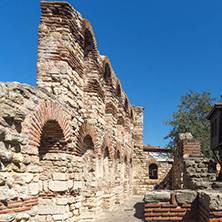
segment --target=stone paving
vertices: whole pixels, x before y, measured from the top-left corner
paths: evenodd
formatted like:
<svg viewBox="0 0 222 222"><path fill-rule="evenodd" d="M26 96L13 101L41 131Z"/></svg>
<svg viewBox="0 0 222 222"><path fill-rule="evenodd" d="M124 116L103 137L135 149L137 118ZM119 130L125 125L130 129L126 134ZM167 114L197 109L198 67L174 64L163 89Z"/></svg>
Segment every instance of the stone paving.
<svg viewBox="0 0 222 222"><path fill-rule="evenodd" d="M139 222L144 221L144 213L143 215L144 208L144 204L143 200L144 196L131 196L124 201L124 203L117 205L115 209L111 211L106 211L100 218L96 219L96 222Z"/></svg>

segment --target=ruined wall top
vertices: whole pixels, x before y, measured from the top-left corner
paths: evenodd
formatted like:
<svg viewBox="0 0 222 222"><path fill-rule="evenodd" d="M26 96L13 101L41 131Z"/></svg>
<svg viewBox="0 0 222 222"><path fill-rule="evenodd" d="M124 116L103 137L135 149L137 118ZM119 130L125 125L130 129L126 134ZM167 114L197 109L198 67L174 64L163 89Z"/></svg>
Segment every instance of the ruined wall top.
<svg viewBox="0 0 222 222"><path fill-rule="evenodd" d="M113 70L110 62L107 56L102 56L97 49L97 43L95 39L95 35L92 27L89 21L83 18L80 13L75 10L69 3L60 1L50 2L42 1L41 4L42 13L41 18L41 24L39 28L38 59L37 66L37 85L45 88L51 93L57 95L62 99L68 101L62 94L69 94L77 90L81 96L83 92L95 92L104 102L111 95L117 98L120 104L128 115L132 117L134 112L139 111L130 105L128 97L123 90L120 81L116 76ZM70 96L71 99L75 99Z"/></svg>

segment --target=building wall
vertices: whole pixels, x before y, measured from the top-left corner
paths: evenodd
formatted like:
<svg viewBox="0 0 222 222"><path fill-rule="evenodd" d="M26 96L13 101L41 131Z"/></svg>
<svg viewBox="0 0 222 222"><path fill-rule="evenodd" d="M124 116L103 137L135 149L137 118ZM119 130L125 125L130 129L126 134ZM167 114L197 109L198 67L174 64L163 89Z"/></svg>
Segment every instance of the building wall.
<svg viewBox="0 0 222 222"><path fill-rule="evenodd" d="M25 84L13 83L0 83L0 135L1 139L0 146L1 173L0 180L0 221L90 221L101 214L102 209L112 209L115 204L123 201L133 191L133 180L137 173L134 169L136 162L136 150L142 150L143 141L143 108L131 105L127 96L122 89L120 81L116 76L107 57L101 56L97 50L95 37L90 23L85 19L66 2L41 2L42 13L39 31L37 72L37 87L32 87Z"/></svg>
<svg viewBox="0 0 222 222"><path fill-rule="evenodd" d="M158 185L160 189L164 189L166 185L166 183L169 183L171 187L172 175L171 171L173 159L171 155L168 153L164 153L160 151L153 152L149 151L143 151L136 155L140 158L138 158L138 164L135 165L136 169L137 175L134 180L134 193L143 195L147 190L153 190L156 184L157 185ZM154 164L157 168L157 178L152 178L150 174L149 167Z"/></svg>

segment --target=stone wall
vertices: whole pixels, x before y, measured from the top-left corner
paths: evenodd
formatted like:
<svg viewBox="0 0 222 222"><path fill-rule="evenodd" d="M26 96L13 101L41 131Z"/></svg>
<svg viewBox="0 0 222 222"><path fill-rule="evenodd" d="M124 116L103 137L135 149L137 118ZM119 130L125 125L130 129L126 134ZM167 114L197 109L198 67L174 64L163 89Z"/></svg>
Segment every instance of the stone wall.
<svg viewBox="0 0 222 222"><path fill-rule="evenodd" d="M173 173L172 189L210 189L213 185L216 180L216 174L208 172L208 167L209 159L203 157L201 151L201 147L199 139L193 139L193 137L190 133L180 134L178 140L177 147L174 154Z"/></svg>
<svg viewBox="0 0 222 222"><path fill-rule="evenodd" d="M131 105L127 96L122 89L120 81L116 76L107 57L101 56L97 50L95 37L90 23L85 19L66 2L41 2L42 14L39 29L38 59L37 66L37 87L16 83L0 83L0 158L1 164L0 187L0 221L91 221L96 217L100 215L103 209L112 209L115 204L123 201L133 191L133 181L137 174L135 167L138 150L142 150L143 142L143 108Z"/></svg>

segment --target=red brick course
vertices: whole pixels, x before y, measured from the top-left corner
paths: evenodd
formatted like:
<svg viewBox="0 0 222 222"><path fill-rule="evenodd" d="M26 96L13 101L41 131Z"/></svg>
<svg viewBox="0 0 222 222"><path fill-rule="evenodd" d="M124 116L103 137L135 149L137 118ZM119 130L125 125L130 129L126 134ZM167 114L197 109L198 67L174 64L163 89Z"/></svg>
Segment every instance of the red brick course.
<svg viewBox="0 0 222 222"><path fill-rule="evenodd" d="M183 221L194 221L192 222L198 221L198 205L184 204L181 206L174 204L145 204L145 210L144 208L145 214L144 212L145 220L148 221L178 221L182 220Z"/></svg>

